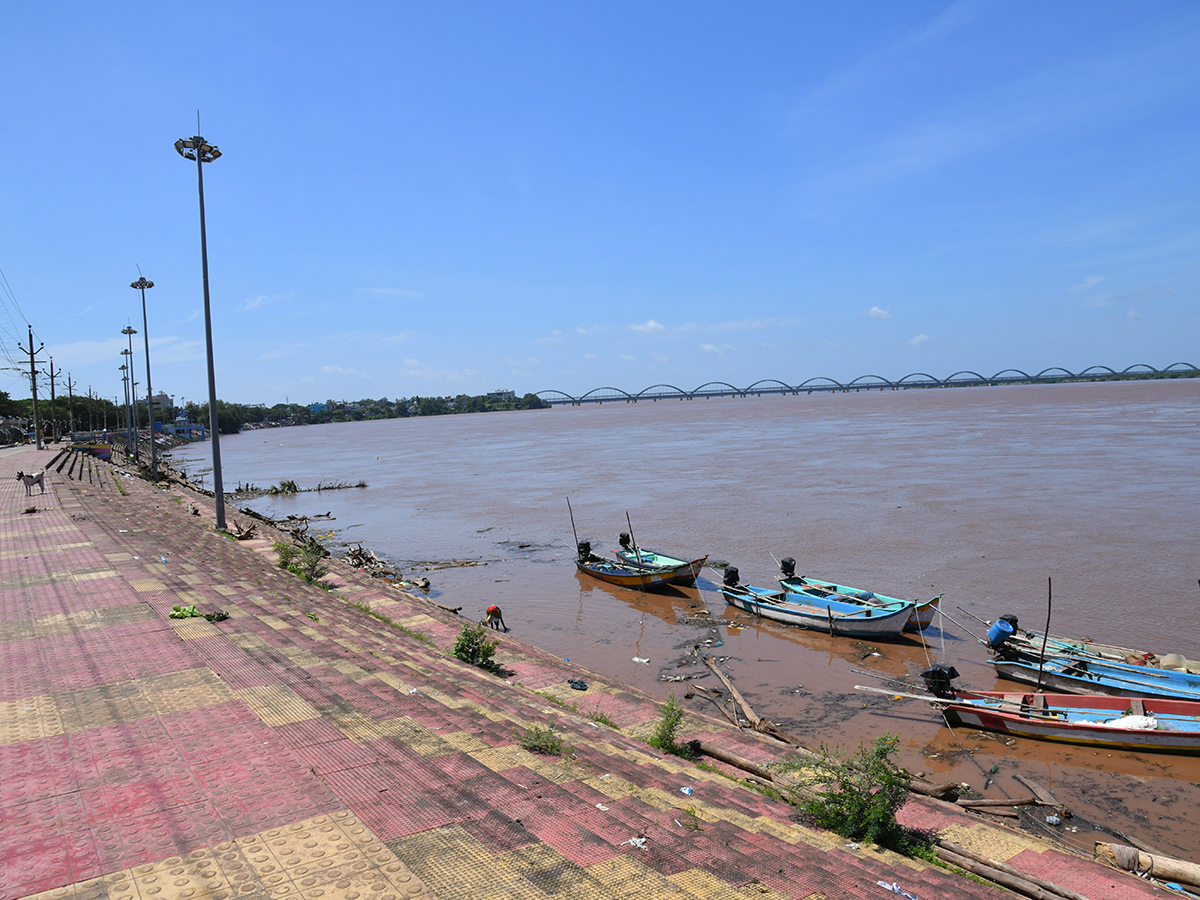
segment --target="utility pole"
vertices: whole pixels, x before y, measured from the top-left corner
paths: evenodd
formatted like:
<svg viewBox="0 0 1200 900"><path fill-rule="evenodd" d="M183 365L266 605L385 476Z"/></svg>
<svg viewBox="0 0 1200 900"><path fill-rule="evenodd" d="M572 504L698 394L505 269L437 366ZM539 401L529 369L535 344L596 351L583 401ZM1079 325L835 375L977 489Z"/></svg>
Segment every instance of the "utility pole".
<svg viewBox="0 0 1200 900"><path fill-rule="evenodd" d="M74 439L75 433L75 426L73 408L73 385L70 374L68 372L67 381L69 400L69 427L72 439Z"/></svg>
<svg viewBox="0 0 1200 900"><path fill-rule="evenodd" d="M95 427L95 411L92 387L89 385L88 392L88 411L89 431L94 433Z"/></svg>
<svg viewBox="0 0 1200 900"><path fill-rule="evenodd" d="M59 440L60 435L56 413L55 379L62 374L61 369L55 372L52 355L49 359L49 372L43 372L44 375L48 375L50 379L51 401L51 441L57 443Z"/></svg>
<svg viewBox="0 0 1200 900"><path fill-rule="evenodd" d="M28 333L29 347L25 348L18 344L18 348L29 354L30 366L31 388L36 446L37 450L43 450L43 445L40 424L40 418L38 409L36 356L44 347L44 343L40 344L36 350L33 347L32 328L30 324Z"/></svg>

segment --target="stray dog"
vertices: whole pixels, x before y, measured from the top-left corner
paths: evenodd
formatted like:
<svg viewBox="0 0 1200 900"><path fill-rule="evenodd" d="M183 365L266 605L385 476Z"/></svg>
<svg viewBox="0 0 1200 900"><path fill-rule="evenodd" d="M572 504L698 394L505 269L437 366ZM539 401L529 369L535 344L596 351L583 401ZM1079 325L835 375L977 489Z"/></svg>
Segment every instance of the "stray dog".
<svg viewBox="0 0 1200 900"><path fill-rule="evenodd" d="M21 472L17 473L16 478L24 483L27 497L32 495L32 488L35 484L39 485L41 489L41 493L45 494L45 488L44 471L28 474Z"/></svg>
<svg viewBox="0 0 1200 900"><path fill-rule="evenodd" d="M485 618L482 623L499 631L502 627L505 632L509 630L503 619L502 613L499 607L495 605L491 605L486 610Z"/></svg>

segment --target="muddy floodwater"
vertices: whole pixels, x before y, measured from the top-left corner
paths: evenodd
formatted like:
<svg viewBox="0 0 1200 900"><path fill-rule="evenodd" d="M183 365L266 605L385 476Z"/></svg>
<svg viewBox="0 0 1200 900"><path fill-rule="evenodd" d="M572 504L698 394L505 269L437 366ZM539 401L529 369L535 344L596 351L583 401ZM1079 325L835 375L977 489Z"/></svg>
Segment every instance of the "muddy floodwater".
<svg viewBox="0 0 1200 900"><path fill-rule="evenodd" d="M225 485L363 481L367 488L258 499L251 505L269 515L332 513L334 521L315 523L331 544L360 542L380 556L431 577L432 596L476 619L491 602L499 604L514 635L578 664L658 695L718 685L713 677L672 684L662 678L701 669L680 666L692 646L707 639L756 710L814 746L824 743L852 748L886 731L901 737L900 762L932 780L966 782L989 798L1029 796L1013 776L1020 773L1051 790L1078 817L1054 828L1034 814L1046 835L1089 851L1094 834L1082 821L1123 832L1172 854L1200 860L1200 758L1115 752L952 731L926 703L855 691L855 685L881 685L869 675L913 676L935 660L956 666L962 687L1016 689L997 680L971 614L986 619L1012 612L1025 627L1043 628L1052 579L1054 633L1200 658L1200 379L644 402L263 430L221 439ZM579 537L608 554L628 524L643 546L733 563L747 583L770 587L779 557L793 556L802 574L911 599L942 593L949 620L917 638L872 645L754 620L726 606L716 589L721 573L707 568L697 588L645 595L604 585L576 573L568 495ZM173 453L194 476L210 465L207 444ZM706 610L735 625L682 625L678 618ZM477 561L480 565L427 571L416 564L449 559ZM696 695L688 706L717 714L710 700Z"/></svg>

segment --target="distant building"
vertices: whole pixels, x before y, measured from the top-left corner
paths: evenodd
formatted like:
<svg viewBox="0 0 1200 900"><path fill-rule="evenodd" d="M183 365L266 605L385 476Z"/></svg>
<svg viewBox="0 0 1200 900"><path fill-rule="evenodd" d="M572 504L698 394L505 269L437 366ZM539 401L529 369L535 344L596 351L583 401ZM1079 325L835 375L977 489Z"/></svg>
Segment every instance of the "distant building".
<svg viewBox="0 0 1200 900"><path fill-rule="evenodd" d="M163 392L159 392L150 398L151 405L155 416L156 421L161 422L165 418L172 413L175 406L173 397Z"/></svg>
<svg viewBox="0 0 1200 900"><path fill-rule="evenodd" d="M497 389L496 391L490 392L486 395L486 400L499 402L512 401L516 400L515 392L507 389Z"/></svg>
<svg viewBox="0 0 1200 900"><path fill-rule="evenodd" d="M318 402L314 402L308 406L310 413L315 414L326 411L327 407L326 403Z"/></svg>

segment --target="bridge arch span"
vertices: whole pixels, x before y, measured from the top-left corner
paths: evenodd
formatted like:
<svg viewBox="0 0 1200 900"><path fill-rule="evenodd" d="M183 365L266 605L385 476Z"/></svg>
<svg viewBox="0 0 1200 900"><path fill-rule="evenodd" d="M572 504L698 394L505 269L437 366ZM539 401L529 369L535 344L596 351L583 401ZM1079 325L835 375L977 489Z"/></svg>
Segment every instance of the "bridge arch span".
<svg viewBox="0 0 1200 900"><path fill-rule="evenodd" d="M785 383L776 379L763 379L753 383L744 389L743 393L760 393L766 390L772 393L785 393L790 392L794 389ZM766 385L773 385L778 386L775 388L765 388Z"/></svg>
<svg viewBox="0 0 1200 900"><path fill-rule="evenodd" d="M742 390L726 382L718 381L711 381L703 384L693 390L690 394L693 398L701 396L705 397L706 399L710 396L719 396L740 395Z"/></svg>
<svg viewBox="0 0 1200 900"><path fill-rule="evenodd" d="M576 402L576 398L564 392L554 389L549 389L535 392L535 396L544 401L553 404L557 403L559 404L572 403Z"/></svg>
<svg viewBox="0 0 1200 900"><path fill-rule="evenodd" d="M908 384L916 385L927 384L941 385L943 382L935 377L927 373L919 372L908 374L896 382L896 386L904 386Z"/></svg>
<svg viewBox="0 0 1200 900"><path fill-rule="evenodd" d="M1065 377L1072 378L1077 377L1075 374L1064 368L1060 367L1050 367L1039 372L1033 377L1038 379L1047 377ZM1052 375L1049 373L1060 373L1059 376Z"/></svg>
<svg viewBox="0 0 1200 900"><path fill-rule="evenodd" d="M1088 368L1078 373L1078 377L1088 377L1092 375L1100 375L1104 374L1115 375L1118 373L1108 366L1100 365L1096 365Z"/></svg>
<svg viewBox="0 0 1200 900"><path fill-rule="evenodd" d="M1001 371L992 376L991 381L1016 380L1012 375L1018 375L1021 379L1029 381L1033 380L1032 376L1025 372L1018 369L1010 368Z"/></svg>
<svg viewBox="0 0 1200 900"><path fill-rule="evenodd" d="M634 395L635 400L644 398L655 399L662 397L676 397L683 398L687 396L687 392L673 385L662 383L664 384L656 384L646 388ZM658 388L664 388L669 389L669 392L665 390L659 391Z"/></svg>
<svg viewBox="0 0 1200 900"><path fill-rule="evenodd" d="M622 399L631 400L635 399L632 395L621 389L613 387L600 387L591 390L580 396L577 402L598 402L611 399Z"/></svg>
<svg viewBox="0 0 1200 900"><path fill-rule="evenodd" d="M1181 371L1179 372L1190 371L1195 372L1200 371L1195 365L1184 362L1178 362L1170 365L1161 370L1163 372Z"/></svg>
<svg viewBox="0 0 1200 900"><path fill-rule="evenodd" d="M881 376L870 374L857 377L844 386L848 389L854 387L872 387L876 386L883 387L894 387L893 383Z"/></svg>
<svg viewBox="0 0 1200 900"><path fill-rule="evenodd" d="M977 372L967 370L962 370L951 375L944 379L944 383L951 383L962 382L978 381L988 383L991 381ZM960 376L972 376L969 378L960 378Z"/></svg>
<svg viewBox="0 0 1200 900"><path fill-rule="evenodd" d="M810 390L826 390L833 389L844 390L845 386L833 379L823 376L815 376L804 381L795 388L801 390L806 388Z"/></svg>
<svg viewBox="0 0 1200 900"><path fill-rule="evenodd" d="M1153 367L1146 364L1134 364L1121 371L1121 374L1128 374L1136 372L1143 372L1151 374L1155 374L1159 371Z"/></svg>

